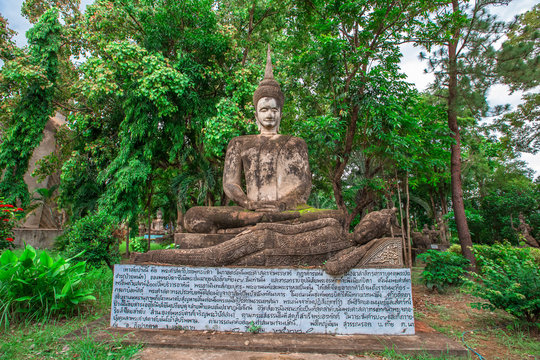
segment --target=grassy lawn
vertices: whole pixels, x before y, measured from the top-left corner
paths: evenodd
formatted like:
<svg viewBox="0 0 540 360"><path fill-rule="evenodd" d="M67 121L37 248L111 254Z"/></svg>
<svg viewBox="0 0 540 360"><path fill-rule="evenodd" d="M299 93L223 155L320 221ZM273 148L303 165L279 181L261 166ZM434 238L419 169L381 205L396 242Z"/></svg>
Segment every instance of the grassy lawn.
<svg viewBox="0 0 540 360"><path fill-rule="evenodd" d="M6 329L3 326L0 330L0 359L119 359L131 359L143 346L129 346L123 345L117 340L111 338L111 342L96 342L90 334L84 334L74 340L63 339L66 335L85 326L109 313L110 308L113 277L110 269L105 266L97 269L89 269L83 285L88 285L94 288L94 293L96 300L85 303L78 308L78 312L62 317L54 317L31 321L22 320Z"/></svg>

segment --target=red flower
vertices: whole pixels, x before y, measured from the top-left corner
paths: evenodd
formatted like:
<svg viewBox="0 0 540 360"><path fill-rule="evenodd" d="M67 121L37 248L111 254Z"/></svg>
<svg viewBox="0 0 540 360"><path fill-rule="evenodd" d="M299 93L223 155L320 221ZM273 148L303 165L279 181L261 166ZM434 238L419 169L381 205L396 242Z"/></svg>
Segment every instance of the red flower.
<svg viewBox="0 0 540 360"><path fill-rule="evenodd" d="M5 209L2 211L6 212L10 212L10 210L9 209Z"/></svg>
<svg viewBox="0 0 540 360"><path fill-rule="evenodd" d="M9 237L6 239L8 242L12 242L15 240L13 238Z"/></svg>
<svg viewBox="0 0 540 360"><path fill-rule="evenodd" d="M14 206L10 204L7 204L6 207L8 207L13 208Z"/></svg>
<svg viewBox="0 0 540 360"><path fill-rule="evenodd" d="M22 208L18 208L14 211L23 211L23 209Z"/></svg>
<svg viewBox="0 0 540 360"><path fill-rule="evenodd" d="M3 221L7 222L8 221L10 220L8 219L3 219Z"/></svg>

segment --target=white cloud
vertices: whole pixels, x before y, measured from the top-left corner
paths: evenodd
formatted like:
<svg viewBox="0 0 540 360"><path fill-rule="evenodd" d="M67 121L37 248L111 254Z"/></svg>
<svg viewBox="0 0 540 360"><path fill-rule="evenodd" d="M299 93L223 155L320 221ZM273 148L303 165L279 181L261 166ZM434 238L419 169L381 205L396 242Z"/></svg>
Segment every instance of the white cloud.
<svg viewBox="0 0 540 360"><path fill-rule="evenodd" d="M27 40L25 36L26 31L30 28L31 25L29 21L21 15L22 0L0 0L0 12L8 21L8 25L11 29L16 31L18 33L13 37L18 47L22 47L27 45Z"/></svg>

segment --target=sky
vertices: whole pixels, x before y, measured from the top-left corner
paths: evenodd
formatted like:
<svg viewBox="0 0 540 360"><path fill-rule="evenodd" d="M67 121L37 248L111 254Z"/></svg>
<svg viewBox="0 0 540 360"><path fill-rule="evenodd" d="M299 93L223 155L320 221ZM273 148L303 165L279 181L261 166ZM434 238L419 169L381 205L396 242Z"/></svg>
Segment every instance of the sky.
<svg viewBox="0 0 540 360"><path fill-rule="evenodd" d="M418 90L424 90L433 79L432 74L425 74L424 69L428 66L426 62L421 61L418 57L420 50L408 44L401 47L403 54L401 65L401 69L407 76L409 81L415 84ZM25 32L29 29L31 25L25 18L20 15L22 0L0 0L0 13L9 21L9 27L17 32L15 39L18 46L23 46L27 44L25 36ZM513 0L508 6L491 7L491 13L496 15L499 20L508 21L512 20L515 16L531 9L538 2L535 0ZM499 84L491 87L488 96L488 100L491 106L510 104L514 109L521 101L522 92L515 92L511 95L507 86ZM523 153L520 158L527 162L529 167L535 171L536 176L540 176L540 154L535 155ZM81 0L81 6L84 8L94 0Z"/></svg>

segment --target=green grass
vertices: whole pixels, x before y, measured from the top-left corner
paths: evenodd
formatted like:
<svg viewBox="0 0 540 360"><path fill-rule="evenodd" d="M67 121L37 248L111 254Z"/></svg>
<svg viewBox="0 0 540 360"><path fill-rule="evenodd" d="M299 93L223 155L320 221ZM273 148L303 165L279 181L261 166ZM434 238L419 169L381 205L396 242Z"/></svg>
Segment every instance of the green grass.
<svg viewBox="0 0 540 360"><path fill-rule="evenodd" d="M426 308L431 311L437 312L439 316L439 318L445 321L447 321L451 319L452 314L452 310L444 306L432 304L430 303L426 303Z"/></svg>
<svg viewBox="0 0 540 360"><path fill-rule="evenodd" d="M535 354L536 356L540 356L540 342L538 339L538 335L533 335L531 328L514 323L506 329L493 329L488 336L493 336L497 338L499 342L504 344L512 353L518 354Z"/></svg>
<svg viewBox="0 0 540 360"><path fill-rule="evenodd" d="M62 339L63 337L85 325L97 317L80 316L61 321L50 320L44 323L37 323L19 324L8 331L0 334L0 359L71 359L75 358L82 359L130 359L140 350L141 346L122 345L119 339L112 339L107 342L96 342L91 335L82 336L71 342Z"/></svg>
<svg viewBox="0 0 540 360"><path fill-rule="evenodd" d="M151 241L150 246L150 250L156 250L163 249L168 245L170 244L166 243L162 243L162 244ZM119 246L119 250L121 255L125 255L126 251L126 242L124 241L122 241ZM134 251L130 243L130 251L132 252Z"/></svg>
<svg viewBox="0 0 540 360"><path fill-rule="evenodd" d="M383 356L385 360L442 360L463 359L463 357L458 357L447 355L442 354L439 356L434 356L426 353L413 355L409 354L402 354L397 352L393 349L386 349L382 352L376 354Z"/></svg>
<svg viewBox="0 0 540 360"><path fill-rule="evenodd" d="M106 267L91 269L83 281L94 288L95 301L86 303L78 308L78 312L74 315L69 317L52 317L46 320L21 322L17 324L13 324L8 330L0 329L0 359L104 359L131 359L142 347L122 345L118 339L112 339L106 342L96 342L91 335L82 336L73 341L62 339L68 334L107 314L110 310L112 289L113 275L110 269Z"/></svg>
<svg viewBox="0 0 540 360"><path fill-rule="evenodd" d="M413 285L423 285L421 274L423 270L423 267L421 266L413 266L412 270L411 271L411 281Z"/></svg>

